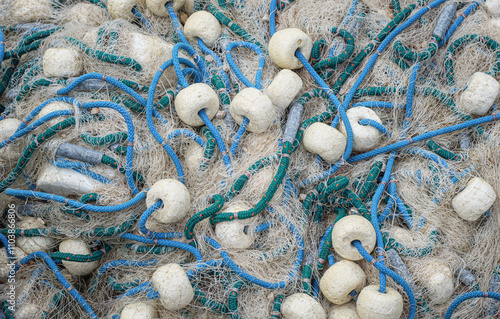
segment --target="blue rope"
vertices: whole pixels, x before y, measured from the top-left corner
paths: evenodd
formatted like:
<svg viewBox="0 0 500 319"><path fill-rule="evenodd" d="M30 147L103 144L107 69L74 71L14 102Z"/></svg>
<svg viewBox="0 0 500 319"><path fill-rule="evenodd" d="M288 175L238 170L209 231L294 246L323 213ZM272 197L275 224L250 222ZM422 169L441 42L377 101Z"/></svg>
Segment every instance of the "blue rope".
<svg viewBox="0 0 500 319"><path fill-rule="evenodd" d="M146 223L148 219L155 211L163 206L163 201L159 200L149 207L147 209L141 216L138 223L139 229L147 238L157 239L161 239L182 238L184 233L173 232L165 233L160 233L149 230L146 227Z"/></svg>
<svg viewBox="0 0 500 319"><path fill-rule="evenodd" d="M416 306L416 302L414 294L411 288L408 284L403 278L393 271L386 267L379 261L374 261L374 258L367 252L359 241L355 239L352 243L363 257L365 259L370 263L371 263L381 272L390 277L400 285L402 286L408 297L410 303L410 307L408 317L408 319L412 319L415 318Z"/></svg>
<svg viewBox="0 0 500 319"><path fill-rule="evenodd" d="M132 13L145 25L148 30L151 30L152 28L152 26L148 19L138 10L136 6L135 5L132 9Z"/></svg>
<svg viewBox="0 0 500 319"><path fill-rule="evenodd" d="M147 238L143 236L136 235L129 233L125 233L119 236L122 238L127 239L144 243L176 248L181 249L187 251L191 253L195 256L197 262L203 262L203 258L201 254L197 249L190 245L180 242L163 239L153 239Z"/></svg>
<svg viewBox="0 0 500 319"><path fill-rule="evenodd" d="M146 291L148 292L148 299L156 299L159 297L153 298L151 298L151 297L155 291L152 282L146 282L144 283L139 285L139 286L132 288L128 290L124 293L116 297L116 299L120 299L124 297L129 297L141 292Z"/></svg>
<svg viewBox="0 0 500 319"><path fill-rule="evenodd" d="M172 54L172 59L175 71L178 78L178 83L185 88L189 85L184 77L180 63L179 54L179 50L185 51L188 55L192 56L195 62L199 69L203 79L206 83L209 79L209 75L207 71L205 63L203 60L189 44L182 43L178 43L173 47Z"/></svg>
<svg viewBox="0 0 500 319"><path fill-rule="evenodd" d="M22 190L9 188L5 190L6 195L15 196L19 198L34 198L38 199L58 202L70 206L74 207L78 209L84 209L88 211L99 212L114 212L124 210L129 208L133 206L141 201L146 198L146 193L144 191L137 194L130 200L124 203L116 205L104 206L91 205L63 197L58 195L28 190Z"/></svg>
<svg viewBox="0 0 500 319"><path fill-rule="evenodd" d="M234 173L232 168L230 156L229 156L223 139L219 132L212 122L210 120L206 114L204 110L199 110L198 114L205 124L210 131L213 135L221 152L223 156L223 161L226 167L226 169L230 176Z"/></svg>
<svg viewBox="0 0 500 319"><path fill-rule="evenodd" d="M344 100L340 106L340 103L323 80L319 76L316 72L310 65L302 54L297 50L294 55L299 59L306 69L334 103L345 126L347 134L347 147L342 159L348 162L357 157L349 157L352 151L352 129L345 113L347 107L354 97L355 93L368 74L378 58L388 45L397 35L410 26L422 16L430 10L448 0L436 0L427 6L419 10L400 26L399 26L386 37L378 47L376 51L370 58L362 72L348 92L344 97ZM301 186L305 186L323 179L326 178L336 172L343 164L342 160L339 160L339 162L335 163L330 169L316 176L307 179L301 182ZM359 156L363 156L363 154L357 156Z"/></svg>
<svg viewBox="0 0 500 319"><path fill-rule="evenodd" d="M365 102L360 102L352 104L352 107L357 107L361 106L371 108L381 108L400 109L404 109L406 105L394 105L394 104L390 102L376 101L367 101Z"/></svg>
<svg viewBox="0 0 500 319"><path fill-rule="evenodd" d="M211 238L206 236L202 236L203 241L204 240L215 249L217 249L227 265L242 278L264 288L271 289L276 289L283 288L297 276L301 264L304 256L304 241L299 231L290 221L280 214L275 211L272 207L265 208L270 212L277 215L279 220L285 223L294 236L296 237L298 248L297 256L291 271L288 275L286 280L274 283L268 282L257 278L245 272L236 264L232 260L228 254L223 250L221 245L218 242Z"/></svg>
<svg viewBox="0 0 500 319"><path fill-rule="evenodd" d="M380 132L385 135L391 135L388 131L383 125L376 121L371 119L362 119L364 120L360 120L359 123L361 125L367 126L371 126L375 128Z"/></svg>
<svg viewBox="0 0 500 319"><path fill-rule="evenodd" d="M53 102L79 103L76 99L75 99L71 97L56 97L48 100L47 100L33 109L16 130L16 132L26 127L28 123L32 121L32 119L38 115L41 110L47 105Z"/></svg>
<svg viewBox="0 0 500 319"><path fill-rule="evenodd" d="M62 116L69 116L74 114L74 110L61 110L59 111L55 111L48 114L37 120L28 126L22 129L17 131L11 136L4 140L0 142L0 149L6 146L21 137L24 136L37 128L42 125L54 118Z"/></svg>
<svg viewBox="0 0 500 319"><path fill-rule="evenodd" d="M128 94L143 106L146 106L146 100L139 94L129 87L118 80L112 77L106 76L100 73L96 73L92 72L83 75L74 80L71 84L64 88L57 91L57 95L63 95L67 94L78 86L79 84L88 79L97 79L102 80L114 86ZM153 110L153 114L162 124L166 124L167 122L159 113L157 110ZM180 59L186 61L181 61L181 64L189 60L184 59Z"/></svg>
<svg viewBox="0 0 500 319"><path fill-rule="evenodd" d="M185 129L178 129L173 131L168 135L167 140L171 140L176 137L181 135L186 136L192 139L199 145L203 148L205 148L206 144L205 142L200 136L193 132L189 130Z"/></svg>
<svg viewBox="0 0 500 319"><path fill-rule="evenodd" d="M3 31L0 28L0 67L3 61L5 50L5 44Z"/></svg>
<svg viewBox="0 0 500 319"><path fill-rule="evenodd" d="M460 304L465 301L469 299L478 298L491 298L500 301L500 295L499 293L487 291L488 292L478 291L473 291L464 294L455 299L451 304L447 310L444 316L444 319L451 319L453 313Z"/></svg>
<svg viewBox="0 0 500 319"><path fill-rule="evenodd" d="M500 119L500 113L494 114L471 120L461 123L447 127L428 132L409 139L398 142L361 154L348 158L347 161L349 163L353 163L373 157L377 155L397 150L412 144L415 143L444 134L450 133L459 130L475 126L494 121Z"/></svg>
<svg viewBox="0 0 500 319"><path fill-rule="evenodd" d="M234 140L232 144L231 143L230 152L230 153L233 158L235 154L240 142L243 135L244 134L249 123L249 119L245 117L244 116L241 124L235 136L234 135Z"/></svg>
<svg viewBox="0 0 500 319"><path fill-rule="evenodd" d="M58 268L55 262L49 256L49 255L42 251L37 251L22 259L15 265L14 270L16 272L24 265L37 258L43 259L55 275L57 279L74 299L79 303L90 316L92 318L98 318L90 306L87 302L78 292L66 279L61 273Z"/></svg>
<svg viewBox="0 0 500 319"><path fill-rule="evenodd" d="M262 50L256 45L252 43L248 42L240 41L232 42L228 44L225 50L226 59L230 67L240 81L248 87L256 88L260 90L262 89L261 81L262 77L262 73L265 66L265 56ZM231 52L234 48L247 48L252 50L258 55L259 61L258 67L256 72L255 81L255 85L250 82L242 73L238 67L233 60Z"/></svg>
<svg viewBox="0 0 500 319"><path fill-rule="evenodd" d="M264 231L268 229L272 226L273 226L273 222L271 221L269 221L255 227L255 233L259 233Z"/></svg>
<svg viewBox="0 0 500 319"><path fill-rule="evenodd" d="M441 40L438 44L438 48L442 46L446 43L456 30L470 13L476 9L478 7L479 3L478 1L475 1L470 5L466 9L454 22L449 28L447 32L446 33L445 38Z"/></svg>
<svg viewBox="0 0 500 319"><path fill-rule="evenodd" d="M169 0L165 5L167 9L169 15L174 25L177 34L182 43L186 44L186 45L190 46L189 42L184 35L183 30L182 32L182 27L178 18Z"/></svg>
<svg viewBox="0 0 500 319"><path fill-rule="evenodd" d="M161 65L159 69L156 73L151 83L146 103L146 116L148 128L153 136L156 140L165 150L172 160L176 168L179 182L184 183L184 173L181 162L173 150L171 146L167 144L167 143L159 133L156 128L153 121L152 116L154 110L153 106L154 96L159 80L163 73L167 68L173 64L173 60L171 59Z"/></svg>
<svg viewBox="0 0 500 319"><path fill-rule="evenodd" d="M52 165L53 165L60 168L86 168L93 167L94 165L89 163L76 161L70 161L62 157L57 157L53 162L52 160Z"/></svg>
<svg viewBox="0 0 500 319"><path fill-rule="evenodd" d="M232 93L232 88L227 73L224 71L223 67L223 63L217 54L208 48L200 38L198 38L198 42L197 43L200 49L204 54L212 56L218 68L217 70L219 73L224 83L227 93L230 94Z"/></svg>
<svg viewBox="0 0 500 319"><path fill-rule="evenodd" d="M277 7L277 0L271 0L269 14L270 33L271 37L272 36L275 34L276 30L276 20L275 22Z"/></svg>

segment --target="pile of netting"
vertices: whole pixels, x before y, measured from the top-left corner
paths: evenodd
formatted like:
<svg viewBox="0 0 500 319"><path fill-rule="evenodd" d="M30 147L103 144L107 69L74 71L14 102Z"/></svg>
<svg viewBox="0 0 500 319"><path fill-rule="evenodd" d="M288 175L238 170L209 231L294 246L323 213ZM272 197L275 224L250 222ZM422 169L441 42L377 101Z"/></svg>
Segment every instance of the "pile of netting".
<svg viewBox="0 0 500 319"><path fill-rule="evenodd" d="M495 318L500 312L500 220L497 196L500 192L500 116L496 107L500 93L500 3L496 0L479 1L413 0L216 0L2 0L0 4L0 237L0 318L123 318L320 318Z"/></svg>

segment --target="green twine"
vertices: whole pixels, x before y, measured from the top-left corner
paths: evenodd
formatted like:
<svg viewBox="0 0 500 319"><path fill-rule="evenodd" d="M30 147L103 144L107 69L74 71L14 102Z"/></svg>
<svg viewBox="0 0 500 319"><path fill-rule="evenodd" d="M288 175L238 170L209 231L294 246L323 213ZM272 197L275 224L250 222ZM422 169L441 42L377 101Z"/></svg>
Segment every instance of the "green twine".
<svg viewBox="0 0 500 319"><path fill-rule="evenodd" d="M213 204L200 212L196 213L190 218L186 224L184 233L186 238L189 242L189 244L195 247L197 246L195 240L193 240L194 236L193 232L196 225L203 220L212 216L217 213L223 208L224 204L224 199L221 195L215 194L210 200L209 198L209 203Z"/></svg>
<svg viewBox="0 0 500 319"><path fill-rule="evenodd" d="M354 37L346 30L342 29L332 28L331 32L335 35L339 35L344 41L346 45L346 49L342 53L337 56L334 56L319 62L314 65L314 69L317 71L321 71L327 69L333 69L340 64L344 62L353 54L355 47Z"/></svg>
<svg viewBox="0 0 500 319"><path fill-rule="evenodd" d="M113 144L118 143L122 143L126 141L129 135L125 132L118 132L116 133L112 133L102 137L91 136L89 133L82 133L80 137L86 143L93 146L100 146Z"/></svg>
<svg viewBox="0 0 500 319"><path fill-rule="evenodd" d="M272 312L270 318L273 319L280 319L281 317L280 313L281 311L281 306L283 302L284 298L284 296L280 294L278 294L274 299Z"/></svg>
<svg viewBox="0 0 500 319"><path fill-rule="evenodd" d="M429 148L430 149L439 156L447 160L459 161L462 160L462 157L444 148L437 143L431 139L429 139L426 144Z"/></svg>
<svg viewBox="0 0 500 319"><path fill-rule="evenodd" d="M58 251L56 252L50 252L49 255L52 259L76 262L91 262L99 260L103 258L105 254L111 250L111 246L105 243L104 242L103 248L94 252L90 254L79 254L63 253Z"/></svg>

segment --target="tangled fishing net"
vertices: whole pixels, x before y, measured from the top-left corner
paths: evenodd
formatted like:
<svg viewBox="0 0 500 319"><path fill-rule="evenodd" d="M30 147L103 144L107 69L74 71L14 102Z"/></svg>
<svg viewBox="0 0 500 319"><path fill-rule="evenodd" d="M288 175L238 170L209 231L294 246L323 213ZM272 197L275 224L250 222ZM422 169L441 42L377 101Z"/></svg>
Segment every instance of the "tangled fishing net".
<svg viewBox="0 0 500 319"><path fill-rule="evenodd" d="M500 129L496 104L500 93L500 3L496 0L478 1L380 0L346 1L312 0L173 0L2 0L0 7L0 242L0 302L4 318L333 318L496 318L500 313L500 221L497 196L500 192Z"/></svg>

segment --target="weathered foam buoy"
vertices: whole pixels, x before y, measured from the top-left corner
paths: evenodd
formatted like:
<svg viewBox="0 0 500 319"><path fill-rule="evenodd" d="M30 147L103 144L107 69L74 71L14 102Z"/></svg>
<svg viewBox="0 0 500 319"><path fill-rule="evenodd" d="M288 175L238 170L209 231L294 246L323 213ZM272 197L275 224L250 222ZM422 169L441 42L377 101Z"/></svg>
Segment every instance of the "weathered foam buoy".
<svg viewBox="0 0 500 319"><path fill-rule="evenodd" d="M237 249L244 249L248 248L253 244L255 237L253 230L249 226L251 222L250 220L233 220L219 223L216 224L215 231L217 237L221 245L228 248ZM235 203L223 210L222 212L236 212L249 210L251 206L241 203Z"/></svg>
<svg viewBox="0 0 500 319"><path fill-rule="evenodd" d="M99 261L85 262L75 262L62 260L63 265L68 271L71 275L78 276L84 276L89 274L93 272L99 265ZM92 253L87 244L81 240L73 239L68 239L61 242L59 246L59 251L62 253L68 253L75 254L88 255Z"/></svg>
<svg viewBox="0 0 500 319"><path fill-rule="evenodd" d="M250 120L247 129L248 131L256 133L261 133L267 130L275 120L276 113L272 103L269 97L257 89L255 88L245 88L238 93L233 99L230 104L230 113L238 124L241 125L244 116Z"/></svg>
<svg viewBox="0 0 500 319"><path fill-rule="evenodd" d="M0 121L0 142L5 140L14 134L17 129L21 123L21 121L17 119L13 118L8 118ZM21 149L19 146L19 142L13 142L16 144L11 144L7 145L0 149L0 160L4 160L11 161L18 160L21 154Z"/></svg>
<svg viewBox="0 0 500 319"><path fill-rule="evenodd" d="M219 99L215 91L209 86L203 83L195 83L181 90L177 95L174 102L177 114L184 123L191 126L201 126L205 124L202 119L198 114L199 110L204 110L209 119L213 119L219 109Z"/></svg>
<svg viewBox="0 0 500 319"><path fill-rule="evenodd" d="M347 260L341 260L330 267L324 274L320 281L320 289L324 296L331 302L338 305L346 303L354 298L349 294L353 291L359 293L366 283L366 275L359 265L354 262Z"/></svg>
<svg viewBox="0 0 500 319"><path fill-rule="evenodd" d="M285 299L281 307L281 312L284 319L326 319L326 313L321 304L312 297L307 294L303 293L297 293L290 296Z"/></svg>
<svg viewBox="0 0 500 319"><path fill-rule="evenodd" d="M403 297L394 289L386 286L386 292L384 293L379 292L379 285L371 285L364 288L359 295L356 303L358 316L362 319L399 319L403 311Z"/></svg>
<svg viewBox="0 0 500 319"><path fill-rule="evenodd" d="M470 78L466 89L460 96L458 103L458 106L465 112L477 116L482 116L486 114L492 106L500 93L500 84L493 76L480 72L476 72Z"/></svg>
<svg viewBox="0 0 500 319"><path fill-rule="evenodd" d="M16 245L23 251L28 255L36 251L46 251L54 245L54 239L47 237L39 236L37 237L18 237L16 241ZM22 229L41 228L45 228L45 222L40 218L28 217L24 217L16 227Z"/></svg>
<svg viewBox="0 0 500 319"><path fill-rule="evenodd" d="M452 204L453 208L462 219L469 221L475 221L481 217L492 206L496 199L496 193L492 186L484 180L478 177L473 177L467 184L465 188L452 199Z"/></svg>
<svg viewBox="0 0 500 319"><path fill-rule="evenodd" d="M173 179L164 179L156 182L147 192L146 204L148 207L153 205L159 200L163 201L163 206L154 212L151 217L163 223L174 223L183 219L187 214L191 206L191 198L188 190L185 185L178 181Z"/></svg>
<svg viewBox="0 0 500 319"><path fill-rule="evenodd" d="M332 307L330 311L329 310L328 318L331 319L360 319L360 318L357 313L356 304L352 301L345 304Z"/></svg>
<svg viewBox="0 0 500 319"><path fill-rule="evenodd" d="M287 109L290 104L300 91L302 89L303 83L302 79L296 73L292 71L287 69L283 69L276 75L270 85L265 89L264 93L268 96L278 112L282 112Z"/></svg>
<svg viewBox="0 0 500 319"><path fill-rule="evenodd" d="M29 22L42 21L46 20L50 17L54 10L52 4L50 0L16 0L13 5L12 9L13 17L20 22Z"/></svg>
<svg viewBox="0 0 500 319"><path fill-rule="evenodd" d="M419 269L419 280L426 289L428 299L431 304L442 304L450 299L454 291L454 280L452 271L445 263L439 260L434 259L429 261Z"/></svg>
<svg viewBox="0 0 500 319"><path fill-rule="evenodd" d="M165 41L159 37L146 35L138 32L129 32L124 36L125 40L125 43L122 50L122 54L135 60L142 66L142 72L146 81L151 81L161 65L172 58L172 52L174 45ZM164 71L162 76L160 79L160 83L166 83L174 87L177 79L173 65ZM188 57L180 52L179 57L184 58Z"/></svg>
<svg viewBox="0 0 500 319"><path fill-rule="evenodd" d="M375 230L370 222L366 219L358 215L349 215L339 220L335 225L332 231L332 245L336 252L343 258L353 261L364 259L352 243L353 241L358 240L366 251L371 254L376 244L376 235Z"/></svg>
<svg viewBox="0 0 500 319"><path fill-rule="evenodd" d="M157 312L153 305L147 303L141 302L136 302L127 305L124 307L120 315L120 319L135 319L139 318L144 319L154 319L158 318Z"/></svg>
<svg viewBox="0 0 500 319"><path fill-rule="evenodd" d="M276 32L271 38L268 45L269 55L275 64L284 69L298 69L303 66L299 59L295 57L295 51L298 50L302 53L307 60L310 58L312 49L312 39L305 33L302 30L294 28L288 28Z"/></svg>
<svg viewBox="0 0 500 319"><path fill-rule="evenodd" d="M498 1L483 1L482 4L488 13L496 17L500 17L500 2Z"/></svg>
<svg viewBox="0 0 500 319"><path fill-rule="evenodd" d="M213 15L206 11L197 11L189 16L187 20L184 25L184 33L187 39L192 42L197 43L198 38L202 40L207 47L212 47L221 35L222 30L220 25L217 19Z"/></svg>
<svg viewBox="0 0 500 319"><path fill-rule="evenodd" d="M174 10L179 10L184 4L185 0L146 0L146 4L149 10L156 15L163 17L169 16L168 15L168 11L166 7L166 2L170 2Z"/></svg>
<svg viewBox="0 0 500 319"><path fill-rule="evenodd" d="M204 149L198 144L193 142L189 144L186 148L185 154L184 157L184 163L188 171L192 173L198 171L204 157Z"/></svg>
<svg viewBox="0 0 500 319"><path fill-rule="evenodd" d="M74 48L49 48L44 53L42 62L44 75L48 77L64 78L80 76L83 72L83 63L82 56L81 52Z"/></svg>
<svg viewBox="0 0 500 319"><path fill-rule="evenodd" d="M365 152L370 150L377 146L380 142L382 134L376 127L362 125L358 122L364 119L370 119L382 124L382 122L376 113L368 107L355 107L345 111L350 123L353 135L353 152ZM347 139L347 134L344 123L341 120L339 126L339 130Z"/></svg>
<svg viewBox="0 0 500 319"><path fill-rule="evenodd" d="M316 154L329 163L334 163L341 158L345 151L347 143L346 137L336 129L324 123L317 122L314 123L305 130L303 140L303 144L305 149L310 152Z"/></svg>
<svg viewBox="0 0 500 319"><path fill-rule="evenodd" d="M173 310L173 311L181 309L189 305L194 296L194 292L188 277L183 269L177 264L167 264L156 269L152 276L151 280L156 291L158 291L162 305L168 310Z"/></svg>
<svg viewBox="0 0 500 319"><path fill-rule="evenodd" d="M132 11L133 7L139 4L143 4L146 2L143 0L108 0L106 4L108 11L110 15L113 19L123 19L129 21L129 22L134 20L135 16Z"/></svg>
<svg viewBox="0 0 500 319"><path fill-rule="evenodd" d="M99 26L104 21L108 20L108 18L106 10L96 5L90 3L84 2L73 5L67 12L65 17L66 21L79 23L91 26Z"/></svg>

